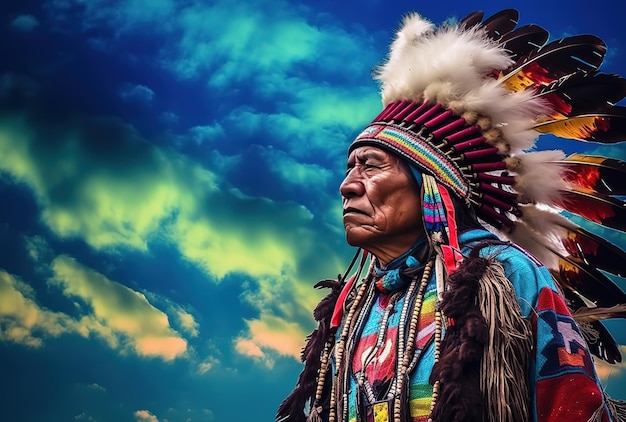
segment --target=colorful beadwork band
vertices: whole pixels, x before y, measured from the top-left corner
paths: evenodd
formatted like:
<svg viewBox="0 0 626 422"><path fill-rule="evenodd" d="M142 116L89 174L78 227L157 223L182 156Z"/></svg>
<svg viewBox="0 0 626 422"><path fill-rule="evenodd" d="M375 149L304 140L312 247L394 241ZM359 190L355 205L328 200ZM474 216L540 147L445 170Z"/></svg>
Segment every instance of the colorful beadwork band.
<svg viewBox="0 0 626 422"><path fill-rule="evenodd" d="M467 197L470 189L469 183L462 174L458 166L433 145L426 140L421 138L416 134L392 124L373 123L364 129L351 145L350 150L362 145L379 145L384 148L389 149L407 158L410 162L415 164L421 169L435 177L438 182L451 189L461 198Z"/></svg>

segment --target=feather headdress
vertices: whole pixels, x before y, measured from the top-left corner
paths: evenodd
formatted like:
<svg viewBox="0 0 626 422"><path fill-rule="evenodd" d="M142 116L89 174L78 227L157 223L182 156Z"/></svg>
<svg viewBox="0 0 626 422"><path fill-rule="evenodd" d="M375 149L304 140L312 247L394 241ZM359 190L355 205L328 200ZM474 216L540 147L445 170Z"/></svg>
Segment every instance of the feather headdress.
<svg viewBox="0 0 626 422"><path fill-rule="evenodd" d="M577 154L566 158L561 151L531 151L539 134L550 133L563 138L602 143L614 143L626 140L626 108L614 105L626 96L626 80L616 75L598 73L607 49L604 41L592 35L581 35L548 42L548 32L536 25L516 27L518 12L508 8L483 21L482 11L473 13L455 25L436 26L416 14L407 14L391 46L387 61L376 70L375 77L380 83L383 110L356 139L349 149L364 145L374 145L389 149L403 157L465 203L492 229L532 253L550 269L563 290L575 316L589 328L588 339L592 353L611 363L622 360L617 345L600 321L604 318L626 317L626 295L604 272L623 277L626 273L626 252L578 226L561 214L565 211L618 231L626 232L626 205L620 197L626 193L626 163L618 160Z"/></svg>

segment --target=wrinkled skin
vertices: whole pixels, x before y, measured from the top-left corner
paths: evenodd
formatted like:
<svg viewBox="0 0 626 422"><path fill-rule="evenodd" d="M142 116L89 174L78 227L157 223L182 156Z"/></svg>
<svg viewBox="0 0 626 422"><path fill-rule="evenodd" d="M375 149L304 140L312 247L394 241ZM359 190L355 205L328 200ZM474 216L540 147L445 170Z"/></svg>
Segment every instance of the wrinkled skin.
<svg viewBox="0 0 626 422"><path fill-rule="evenodd" d="M418 187L406 164L395 155L382 149L371 146L361 146L352 151L348 159L346 176L340 187L340 192L343 198L343 220L347 241L350 245L361 247L375 255L383 266L409 249L423 233L421 200Z"/></svg>

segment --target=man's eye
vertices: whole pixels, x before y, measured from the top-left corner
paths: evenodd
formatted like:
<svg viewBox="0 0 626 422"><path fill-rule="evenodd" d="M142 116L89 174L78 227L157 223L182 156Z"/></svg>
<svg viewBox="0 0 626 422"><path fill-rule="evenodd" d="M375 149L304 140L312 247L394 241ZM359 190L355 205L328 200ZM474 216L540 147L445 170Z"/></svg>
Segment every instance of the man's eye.
<svg viewBox="0 0 626 422"><path fill-rule="evenodd" d="M362 166L366 169L379 169L380 167L376 165L368 163L366 163Z"/></svg>

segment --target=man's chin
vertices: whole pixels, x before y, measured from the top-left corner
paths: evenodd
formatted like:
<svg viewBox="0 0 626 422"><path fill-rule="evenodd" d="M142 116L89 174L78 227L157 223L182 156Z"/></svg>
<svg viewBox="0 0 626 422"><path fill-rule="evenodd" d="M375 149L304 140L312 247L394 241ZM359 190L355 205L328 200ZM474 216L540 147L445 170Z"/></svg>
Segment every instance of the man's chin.
<svg viewBox="0 0 626 422"><path fill-rule="evenodd" d="M350 246L357 247L366 248L367 245L371 244L373 237L371 233L363 232L357 229L350 229L346 228L346 241Z"/></svg>

